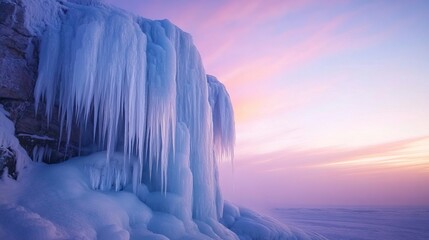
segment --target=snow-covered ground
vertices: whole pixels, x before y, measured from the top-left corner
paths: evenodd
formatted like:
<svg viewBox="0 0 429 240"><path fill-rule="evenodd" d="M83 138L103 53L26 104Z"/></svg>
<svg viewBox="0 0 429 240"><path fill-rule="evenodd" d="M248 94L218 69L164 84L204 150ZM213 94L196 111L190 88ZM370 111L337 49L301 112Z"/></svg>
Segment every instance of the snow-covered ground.
<svg viewBox="0 0 429 240"><path fill-rule="evenodd" d="M345 240L373 240L378 239L401 240L425 240L429 239L429 207L392 207L388 208L384 207L343 207L341 208L278 208L272 210L272 215L284 223L290 226L296 226L308 232L316 232L332 240L340 239Z"/></svg>
<svg viewBox="0 0 429 240"><path fill-rule="evenodd" d="M179 197L165 196L164 202L158 200L158 205L171 207L170 214L152 211L142 200L159 199L159 193L150 194L145 186L141 185L138 194L133 194L131 189L117 192L111 191L92 190L92 186L96 181L96 175L101 172L99 166L104 164L106 160L106 152L100 152L87 157L77 158L61 164L47 165L42 163L30 164L20 174L21 178L16 182L5 177L0 185L1 196L0 201L0 239L127 239L131 237L135 239L179 239L186 235L203 239L208 237L201 234L195 224L185 223L178 218L182 207L175 201ZM152 207L156 208L157 201L153 201ZM162 231L162 235L156 234Z"/></svg>
<svg viewBox="0 0 429 240"><path fill-rule="evenodd" d="M252 211L236 207L229 203L225 203L223 216L220 221L212 220L203 221L195 219L187 219L185 210L180 196L172 193L150 192L145 185L141 184L135 194L130 184L120 191L102 190L97 188L107 158L106 152L99 152L89 156L75 158L60 164L29 163L20 173L20 177L17 182L4 175L0 182L0 239L157 239L312 239L324 239L316 234L306 233L296 228L289 228L284 226L272 219L260 215ZM111 159L121 162L124 154L114 154Z"/></svg>

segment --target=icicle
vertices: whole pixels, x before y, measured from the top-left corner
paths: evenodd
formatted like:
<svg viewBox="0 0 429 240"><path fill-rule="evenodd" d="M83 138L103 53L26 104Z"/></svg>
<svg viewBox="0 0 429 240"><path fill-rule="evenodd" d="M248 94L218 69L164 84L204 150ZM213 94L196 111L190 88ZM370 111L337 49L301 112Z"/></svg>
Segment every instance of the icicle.
<svg viewBox="0 0 429 240"><path fill-rule="evenodd" d="M54 105L58 98L60 125L65 127L67 141L70 140L73 123L75 122L82 128L86 128L92 114L94 123L94 140L107 150L108 159L117 148L119 143L123 143L123 149L127 156L136 155L143 161L143 147L145 134L146 76L146 37L132 17L121 12L103 8L72 6L76 8L66 14L59 30L53 29L48 30L42 40L39 70L39 74L35 89L36 109L42 99L46 104L46 115L50 120ZM139 184L138 179L134 179L134 184ZM109 174L111 178L116 178L115 174Z"/></svg>
<svg viewBox="0 0 429 240"><path fill-rule="evenodd" d="M35 162L47 162L49 163L51 158L52 152L52 150L47 146L43 146L35 145L32 151L32 160Z"/></svg>
<svg viewBox="0 0 429 240"><path fill-rule="evenodd" d="M190 166L193 176L193 192L192 194L193 218L204 220L217 218L215 181L213 151L213 131L211 110L208 101L208 89L206 75L198 52L192 42L191 36L177 29L175 34L171 33L169 37L174 39L177 59L177 72L176 76L177 88L177 116L178 122L182 122L188 127L190 138ZM172 25L165 21L162 23L167 26Z"/></svg>
<svg viewBox="0 0 429 240"><path fill-rule="evenodd" d="M207 79L209 86L209 102L212 110L213 124L213 137L215 157L217 161L226 160L230 160L232 161L234 153L235 135L235 127L234 114L230 98L228 93L225 88L223 84L217 80L214 76L207 75Z"/></svg>
<svg viewBox="0 0 429 240"><path fill-rule="evenodd" d="M212 110L213 132L213 139L214 157L215 161L214 165L216 201L217 217L221 219L223 212L223 200L219 186L218 171L217 163L224 160L228 160L232 161L234 156L235 132L235 125L233 109L229 95L223 84L218 81L214 76L207 75L207 79L209 87L209 102Z"/></svg>
<svg viewBox="0 0 429 240"><path fill-rule="evenodd" d="M174 143L176 127L176 55L174 47L167 37L165 30L159 22L143 21L141 24L143 30L148 37L147 50L147 81L148 85L147 94L148 101L147 108L146 136L147 142L147 147L149 150L149 166L151 174L153 167L153 161L156 160L155 172L157 173L158 163L161 170L161 188L165 193L167 181L168 156L171 146L174 153Z"/></svg>

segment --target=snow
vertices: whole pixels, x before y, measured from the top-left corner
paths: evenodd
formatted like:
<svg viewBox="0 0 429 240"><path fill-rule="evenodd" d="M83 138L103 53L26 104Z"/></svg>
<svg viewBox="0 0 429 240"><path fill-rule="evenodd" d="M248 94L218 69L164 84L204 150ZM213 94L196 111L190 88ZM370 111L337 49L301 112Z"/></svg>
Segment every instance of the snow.
<svg viewBox="0 0 429 240"><path fill-rule="evenodd" d="M236 207L230 203L226 202L225 205L224 215L221 221L224 225L232 230L241 239L312 239L327 239L316 233L310 233L304 232L298 228L290 227L281 224L276 220L272 218L260 215L259 214L248 209Z"/></svg>
<svg viewBox="0 0 429 240"><path fill-rule="evenodd" d="M293 208L279 208L271 209L271 214L285 224L296 226L308 232L316 232L324 236L329 239L339 239L350 240L354 239L367 240L380 239L399 240L403 239L424 240L429 239L429 207L421 206L343 206L339 207L329 206L331 207Z"/></svg>
<svg viewBox="0 0 429 240"><path fill-rule="evenodd" d="M41 34L38 77L34 92L36 113L42 103L49 123L54 117L60 120L60 140L64 137L69 141L77 125L85 138L90 137L99 148L92 155L71 159L61 164L47 165L41 162L50 155L48 146L37 146L33 150L31 162L14 135L14 129L4 110L0 107L0 147L13 149L20 166L18 181L13 181L8 177L3 177L0 183L0 239L22 238L45 239L253 239L313 239L307 235L287 229L274 221L247 210L237 208L230 204L225 205L219 187L218 162L233 159L235 138L234 115L231 101L224 86L214 77L206 75L200 56L189 35L166 20L154 21L135 16L95 1L56 1L26 0L28 28L36 34ZM57 105L59 109L58 117L52 114Z"/></svg>
<svg viewBox="0 0 429 240"><path fill-rule="evenodd" d="M17 13L15 21L23 21L24 25L28 31L28 34L33 35L39 36L43 31L47 25L56 26L60 23L59 13L62 9L62 5L60 1L40 0L26 0L21 3L21 1L9 0L2 0L8 2L14 2L20 5L22 4L25 9L25 16L21 15Z"/></svg>
<svg viewBox="0 0 429 240"><path fill-rule="evenodd" d="M0 186L1 192L9 193L0 197L1 213L5 212L12 207L17 209L12 212L24 210L22 218L34 218L33 216L40 216L38 222L51 223L44 226L39 226L39 234L35 235L33 239L94 239L100 235L111 236L111 239L127 239L129 224L147 224L152 216L152 211L138 200L134 194L123 192L102 192L92 190L89 183L89 174L84 170L95 163L106 160L106 152L84 158L76 159L66 163L54 165L32 164L18 182L8 182ZM32 221L18 221L8 228L0 227L9 232L3 236L15 236L19 240L26 231L21 231L33 225ZM16 218L12 215L6 216L2 215L3 220ZM17 206L9 206L12 201ZM0 237L1 239L10 239L5 237Z"/></svg>
<svg viewBox="0 0 429 240"><path fill-rule="evenodd" d="M29 137L34 139L43 140L54 141L55 139L51 137L45 136L36 135L32 134L20 133L16 135L19 137Z"/></svg>
<svg viewBox="0 0 429 240"><path fill-rule="evenodd" d="M173 193L149 192L146 185L141 184L137 194L133 193L131 184L124 186L122 191L110 191L94 190L91 183L90 168L105 163L108 154L104 151L87 156L74 158L62 163L49 165L42 163L30 162L16 182L8 178L0 180L0 235L0 239L176 239L324 239L314 237L295 229L289 229L269 218L261 216L249 210L239 208L229 203L225 204L223 217L220 221L214 220L205 221L184 217L179 201L180 197ZM124 158L122 153L113 153L111 158L119 160ZM224 222L226 218L230 219L229 225Z"/></svg>
<svg viewBox="0 0 429 240"><path fill-rule="evenodd" d="M16 159L16 171L19 175L19 172L25 168L30 159L27 154L25 150L20 145L18 140L15 136L15 127L13 122L8 118L9 114L3 107L0 103L0 150L4 153L2 154L7 154ZM3 160L1 155L0 158L0 168L3 164Z"/></svg>

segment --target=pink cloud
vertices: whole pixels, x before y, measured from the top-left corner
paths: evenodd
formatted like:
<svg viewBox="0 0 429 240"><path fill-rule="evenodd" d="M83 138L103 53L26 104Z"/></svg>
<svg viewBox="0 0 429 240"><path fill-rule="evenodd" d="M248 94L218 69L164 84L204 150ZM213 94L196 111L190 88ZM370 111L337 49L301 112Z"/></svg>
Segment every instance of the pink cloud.
<svg viewBox="0 0 429 240"><path fill-rule="evenodd" d="M259 166L267 171L280 170L289 167L310 167L323 168L327 167L342 168L346 169L351 165L354 170L358 165L367 169L373 166L374 168L390 166L394 168L396 164L391 164L388 160L394 159L402 162L402 164L396 166L402 167L405 166L416 166L425 169L429 166L429 152L425 149L420 148L410 152L410 147L419 143L425 144L429 143L429 136L421 136L373 145L350 149L336 148L335 147L314 149L289 149L262 155L246 156L238 156L237 162L245 161L243 164L254 164ZM359 160L375 158L381 158L386 156L386 161L375 162L362 161L360 164ZM424 161L418 162L412 160L420 159Z"/></svg>

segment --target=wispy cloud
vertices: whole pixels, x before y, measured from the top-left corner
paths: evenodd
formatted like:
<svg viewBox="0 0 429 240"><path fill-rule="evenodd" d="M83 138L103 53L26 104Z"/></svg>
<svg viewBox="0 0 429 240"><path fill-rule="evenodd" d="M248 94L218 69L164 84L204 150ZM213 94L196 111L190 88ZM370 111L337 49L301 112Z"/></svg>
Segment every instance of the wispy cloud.
<svg viewBox="0 0 429 240"><path fill-rule="evenodd" d="M302 168L334 168L353 171L358 171L372 169L378 170L382 169L387 170L402 168L414 169L427 172L429 168L429 136L422 136L379 144L350 149L337 148L303 149L292 149L252 156L243 156L237 161L244 160L245 164L256 165L261 169L268 171L281 171L287 168L293 168L297 167Z"/></svg>
<svg viewBox="0 0 429 240"><path fill-rule="evenodd" d="M291 149L263 154L242 156L236 157L234 177L229 173L228 168L222 167L222 182L227 182L224 188L228 197L240 202L251 205L272 206L299 205L325 205L349 204L356 205L391 204L395 205L414 204L426 204L429 199L429 193L427 186L429 167L429 136L422 136L362 147L345 149L337 147L312 149ZM255 191L261 195L249 200L249 196L254 196ZM228 186L235 181L236 188L232 189ZM266 196L271 196L268 200Z"/></svg>

